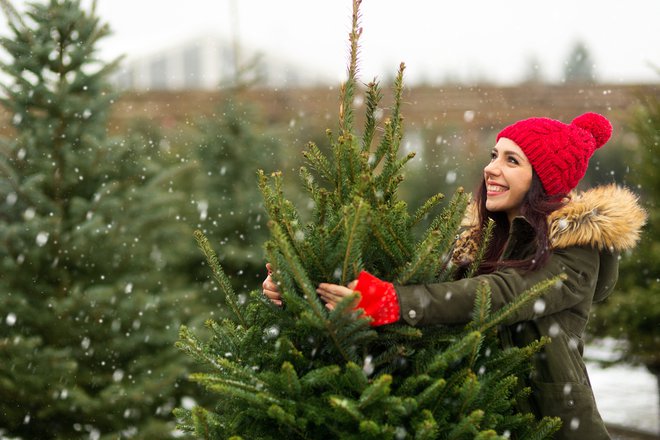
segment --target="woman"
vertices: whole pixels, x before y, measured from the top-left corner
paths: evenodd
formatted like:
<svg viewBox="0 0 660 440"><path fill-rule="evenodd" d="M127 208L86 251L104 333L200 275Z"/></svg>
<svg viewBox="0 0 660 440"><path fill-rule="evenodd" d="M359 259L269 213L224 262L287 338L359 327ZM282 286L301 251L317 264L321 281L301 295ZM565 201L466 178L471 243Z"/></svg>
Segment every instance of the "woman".
<svg viewBox="0 0 660 440"><path fill-rule="evenodd" d="M533 391L527 407L519 408L543 416L561 417L563 424L557 439L610 439L597 409L582 356L584 333L592 303L607 298L618 278L618 254L635 246L646 217L633 194L613 185L593 189L578 195L568 196L584 175L591 155L610 138L612 128L608 120L599 114L587 113L567 124L547 118L531 118L514 123L499 133L474 203L476 221L469 221L454 250L453 260L464 267L471 263L480 232L490 219L496 220L495 231L477 277L444 283L402 286L382 281L365 272L347 287L324 283L316 290L330 310L347 294L359 291L362 296L358 305L372 320L372 325L383 325L401 320L413 326L440 324L463 324L470 321L477 287L483 281L488 281L492 292L492 311L497 310L538 282L564 273L566 279L545 293L539 301L520 310L503 325L499 332L503 347L524 346L546 335L552 339L535 360L535 368L529 384ZM264 294L277 304L281 304L281 297L270 276L263 282Z"/></svg>

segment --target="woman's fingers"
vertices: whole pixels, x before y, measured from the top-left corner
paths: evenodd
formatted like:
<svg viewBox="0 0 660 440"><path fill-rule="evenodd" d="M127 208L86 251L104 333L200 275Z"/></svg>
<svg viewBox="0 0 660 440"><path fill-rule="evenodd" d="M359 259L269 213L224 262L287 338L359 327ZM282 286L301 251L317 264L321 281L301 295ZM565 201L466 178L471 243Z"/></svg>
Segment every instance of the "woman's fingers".
<svg viewBox="0 0 660 440"><path fill-rule="evenodd" d="M276 305L281 306L282 304L282 300L278 298L282 298L279 295L270 297L267 292L264 292L271 302Z"/></svg>
<svg viewBox="0 0 660 440"><path fill-rule="evenodd" d="M333 293L325 288L320 287L325 285L321 284L316 290L317 293L322 300L326 303L326 307L331 310L335 307L333 306L341 299L337 297Z"/></svg>
<svg viewBox="0 0 660 440"><path fill-rule="evenodd" d="M278 291L277 291L265 289L263 290L263 294L267 297L272 300L277 300L281 299L281 293Z"/></svg>
<svg viewBox="0 0 660 440"><path fill-rule="evenodd" d="M267 290L278 291L279 289L278 285L273 281L271 276L268 276L264 281L262 284L263 289Z"/></svg>
<svg viewBox="0 0 660 440"><path fill-rule="evenodd" d="M282 306L281 295L278 285L274 282L271 276L272 272L272 266L267 262L266 266L268 273L267 277L262 284L262 293L273 303L279 306Z"/></svg>
<svg viewBox="0 0 660 440"><path fill-rule="evenodd" d="M263 290L263 294L269 298L270 299L277 299L277 300L281 299L281 293L279 290L267 287L266 286Z"/></svg>
<svg viewBox="0 0 660 440"><path fill-rule="evenodd" d="M335 304L341 300L346 295L353 292L349 289L338 285L326 283L321 283L316 291L322 299L329 303Z"/></svg>
<svg viewBox="0 0 660 440"><path fill-rule="evenodd" d="M277 305L282 305L281 297L281 293L279 291L267 289L263 289L263 294L273 303Z"/></svg>
<svg viewBox="0 0 660 440"><path fill-rule="evenodd" d="M334 284L326 283L321 283L316 291L318 293L322 300L326 302L326 307L333 311L335 305L347 296L353 294L354 292L352 288ZM352 282L349 286L356 286Z"/></svg>
<svg viewBox="0 0 660 440"><path fill-rule="evenodd" d="M339 296L343 297L351 294L353 291L347 287L335 284L325 283L321 283L316 291L321 291L328 294L335 296Z"/></svg>

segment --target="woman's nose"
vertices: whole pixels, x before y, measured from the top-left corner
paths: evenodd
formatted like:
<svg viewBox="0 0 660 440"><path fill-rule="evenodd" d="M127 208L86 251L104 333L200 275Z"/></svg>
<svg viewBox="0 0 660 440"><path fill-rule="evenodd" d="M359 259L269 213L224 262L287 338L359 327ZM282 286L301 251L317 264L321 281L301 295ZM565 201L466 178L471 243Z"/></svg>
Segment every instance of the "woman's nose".
<svg viewBox="0 0 660 440"><path fill-rule="evenodd" d="M486 174L493 175L497 175L499 172L499 167L497 164L497 160L494 160L490 162L484 167L484 173Z"/></svg>

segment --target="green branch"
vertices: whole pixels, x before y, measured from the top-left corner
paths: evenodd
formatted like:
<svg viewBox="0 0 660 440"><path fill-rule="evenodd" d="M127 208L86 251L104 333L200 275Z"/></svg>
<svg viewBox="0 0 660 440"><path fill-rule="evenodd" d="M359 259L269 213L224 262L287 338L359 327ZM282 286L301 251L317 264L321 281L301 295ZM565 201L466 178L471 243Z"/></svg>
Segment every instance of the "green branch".
<svg viewBox="0 0 660 440"><path fill-rule="evenodd" d="M217 255L211 246L206 236L199 230L195 230L194 236L200 249L202 250L213 273L215 279L224 294L226 301L233 313L235 318L241 323L246 330L250 327L247 320L241 311L236 299L235 293L228 278L222 269L218 259Z"/></svg>

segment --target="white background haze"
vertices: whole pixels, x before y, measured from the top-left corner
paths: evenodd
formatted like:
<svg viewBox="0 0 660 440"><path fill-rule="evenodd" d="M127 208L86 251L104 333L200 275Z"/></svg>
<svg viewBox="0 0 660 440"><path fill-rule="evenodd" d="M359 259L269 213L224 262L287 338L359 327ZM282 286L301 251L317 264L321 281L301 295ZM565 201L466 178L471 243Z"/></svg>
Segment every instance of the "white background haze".
<svg viewBox="0 0 660 440"><path fill-rule="evenodd" d="M470 82L485 80L499 84L513 84L525 78L533 61L537 61L542 78L554 82L561 81L564 63L576 41L584 42L592 57L597 78L603 83L660 83L660 0L559 0L548 2L516 0L447 1L427 0L364 0L362 6L363 28L361 68L363 81L394 76L400 61L407 63L407 84L423 81L438 83L448 79ZM109 58L125 53L128 60L153 53L201 35L216 35L229 39L236 35L246 49L283 57L335 83L344 76L351 8L351 0L97 0L97 12L111 27L114 34L101 43L102 56ZM21 11L27 2L14 0L13 4ZM6 35L6 20L1 21L0 32Z"/></svg>

